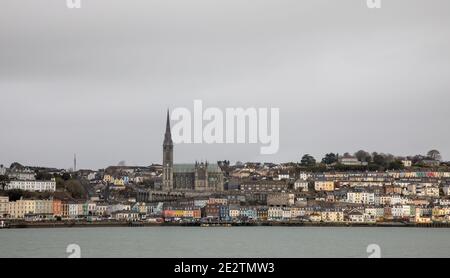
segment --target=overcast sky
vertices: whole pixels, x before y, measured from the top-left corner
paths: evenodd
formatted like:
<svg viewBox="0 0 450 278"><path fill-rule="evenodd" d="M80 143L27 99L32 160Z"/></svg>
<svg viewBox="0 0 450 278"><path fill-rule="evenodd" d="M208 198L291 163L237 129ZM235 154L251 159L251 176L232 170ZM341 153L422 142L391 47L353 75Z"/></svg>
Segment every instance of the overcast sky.
<svg viewBox="0 0 450 278"><path fill-rule="evenodd" d="M450 0L383 0L382 9L367 9L366 0L157 0L82 0L82 9L66 9L65 0L2 0L0 4L0 163L7 165L15 161L28 165L38 165L71 168L73 155L77 152L79 168L101 168L124 160L129 165L147 165L161 162L166 109L180 107L193 108L193 99L201 99L206 107L280 107L280 151L275 155L261 156L258 145L175 145L175 162L191 162L196 160L267 161L299 161L303 153L311 153L319 159L327 152L352 152L362 149L402 155L424 153L433 148L440 150L445 160L450 158L450 108Z"/></svg>

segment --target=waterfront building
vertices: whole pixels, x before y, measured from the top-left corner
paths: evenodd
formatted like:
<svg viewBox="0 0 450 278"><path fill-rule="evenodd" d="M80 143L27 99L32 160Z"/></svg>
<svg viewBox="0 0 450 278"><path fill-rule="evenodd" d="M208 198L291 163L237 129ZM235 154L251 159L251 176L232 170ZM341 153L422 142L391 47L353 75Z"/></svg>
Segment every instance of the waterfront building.
<svg viewBox="0 0 450 278"><path fill-rule="evenodd" d="M44 215L53 215L53 200L34 200L35 204L35 209L33 213L35 214Z"/></svg>
<svg viewBox="0 0 450 278"><path fill-rule="evenodd" d="M218 220L220 217L220 206L218 205L207 205L204 209L205 213L205 217L209 218L216 219Z"/></svg>
<svg viewBox="0 0 450 278"><path fill-rule="evenodd" d="M0 196L0 218L4 218L8 215L9 197L7 196Z"/></svg>
<svg viewBox="0 0 450 278"><path fill-rule="evenodd" d="M36 205L35 200L27 200L21 199L16 201L8 203L8 214L10 218L15 219L23 219L26 214L34 214L36 211Z"/></svg>
<svg viewBox="0 0 450 278"><path fill-rule="evenodd" d="M269 207L268 212L268 220L277 220L282 219L283 215L283 209L280 207Z"/></svg>
<svg viewBox="0 0 450 278"><path fill-rule="evenodd" d="M63 215L63 204L61 200L53 199L53 215L56 217L62 217Z"/></svg>
<svg viewBox="0 0 450 278"><path fill-rule="evenodd" d="M255 208L249 207L240 207L240 216L242 219L249 220L256 220L257 218L257 212Z"/></svg>
<svg viewBox="0 0 450 278"><path fill-rule="evenodd" d="M229 214L230 218L235 219L239 218L240 216L240 210L238 206L230 206L229 209Z"/></svg>
<svg viewBox="0 0 450 278"><path fill-rule="evenodd" d="M100 216L107 216L109 212L108 209L109 209L109 205L105 203L97 203L96 206L95 211L95 215Z"/></svg>
<svg viewBox="0 0 450 278"><path fill-rule="evenodd" d="M292 218L291 209L289 208L284 207L286 208L282 208L282 219L285 220L289 220Z"/></svg>
<svg viewBox="0 0 450 278"><path fill-rule="evenodd" d="M361 223L364 223L365 221L365 217L364 213L359 210L356 209L351 211L347 214L349 222Z"/></svg>
<svg viewBox="0 0 450 278"><path fill-rule="evenodd" d="M139 220L139 213L131 211L117 211L112 214L113 219L117 220L118 221L135 221Z"/></svg>
<svg viewBox="0 0 450 278"><path fill-rule="evenodd" d="M321 213L317 212L313 212L309 214L308 217L311 222L315 222L315 223L323 221L322 220L322 218Z"/></svg>
<svg viewBox="0 0 450 278"><path fill-rule="evenodd" d="M75 202L72 202L68 203L68 218L70 219L74 219L78 218L80 209L79 208L79 204ZM82 204L81 206L81 213L82 211Z"/></svg>
<svg viewBox="0 0 450 278"><path fill-rule="evenodd" d="M266 207L258 207L256 210L257 215L257 219L261 221L267 221L268 219L268 208Z"/></svg>
<svg viewBox="0 0 450 278"><path fill-rule="evenodd" d="M331 222L333 223L344 222L344 213L343 211L331 210L323 210L325 211L321 211L321 221L324 222Z"/></svg>
<svg viewBox="0 0 450 278"><path fill-rule="evenodd" d="M226 205L220 205L219 208L219 216L221 220L229 221L230 220L230 216L229 207Z"/></svg>
<svg viewBox="0 0 450 278"><path fill-rule="evenodd" d="M364 213L366 215L370 217L368 218L372 218L376 220L381 221L384 217L384 207L366 207Z"/></svg>
<svg viewBox="0 0 450 278"><path fill-rule="evenodd" d="M61 217L64 219L69 219L69 203L65 202L62 202L62 207L61 205L62 210L61 213Z"/></svg>

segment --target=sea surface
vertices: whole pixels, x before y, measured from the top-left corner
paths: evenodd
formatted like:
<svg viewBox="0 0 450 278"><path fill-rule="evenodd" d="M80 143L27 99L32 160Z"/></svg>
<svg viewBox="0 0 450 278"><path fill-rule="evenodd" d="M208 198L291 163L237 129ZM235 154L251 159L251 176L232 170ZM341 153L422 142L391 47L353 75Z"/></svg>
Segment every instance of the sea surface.
<svg viewBox="0 0 450 278"><path fill-rule="evenodd" d="M0 230L0 257L49 257L53 258L74 256L89 257L159 257L182 258L210 257L229 258L254 257L259 258L271 257L292 258L315 257L324 258L328 257L361 258L372 256L383 257L450 257L450 229L442 228L328 227L109 227L105 228L64 228L42 229L8 229Z"/></svg>

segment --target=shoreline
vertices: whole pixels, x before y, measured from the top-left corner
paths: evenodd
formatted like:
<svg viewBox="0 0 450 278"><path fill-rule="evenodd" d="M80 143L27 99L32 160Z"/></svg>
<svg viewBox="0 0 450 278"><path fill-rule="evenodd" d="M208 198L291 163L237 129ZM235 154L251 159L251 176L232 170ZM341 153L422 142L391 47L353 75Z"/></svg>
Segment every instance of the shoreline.
<svg viewBox="0 0 450 278"><path fill-rule="evenodd" d="M0 230L7 229L52 228L89 228L112 227L196 227L202 227L206 228L213 227L345 227L350 228L354 227L383 228L450 228L450 223L409 223L393 222L371 223L323 223L301 222L268 222L246 223L228 223L224 222L208 223L192 222L194 223L173 223L169 222L159 223L129 222L42 222L38 223L22 222L17 222L13 223L8 223L8 226L0 229Z"/></svg>

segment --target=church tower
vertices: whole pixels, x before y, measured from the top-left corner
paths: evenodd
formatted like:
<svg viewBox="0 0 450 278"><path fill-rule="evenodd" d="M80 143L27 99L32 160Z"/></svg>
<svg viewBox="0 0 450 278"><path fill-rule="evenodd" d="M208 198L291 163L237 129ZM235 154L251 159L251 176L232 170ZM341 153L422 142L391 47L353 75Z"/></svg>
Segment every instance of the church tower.
<svg viewBox="0 0 450 278"><path fill-rule="evenodd" d="M169 111L167 111L167 116L166 129L164 138L163 149L163 191L169 191L174 188L173 175L173 143L171 133L170 122Z"/></svg>

